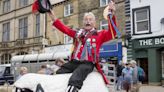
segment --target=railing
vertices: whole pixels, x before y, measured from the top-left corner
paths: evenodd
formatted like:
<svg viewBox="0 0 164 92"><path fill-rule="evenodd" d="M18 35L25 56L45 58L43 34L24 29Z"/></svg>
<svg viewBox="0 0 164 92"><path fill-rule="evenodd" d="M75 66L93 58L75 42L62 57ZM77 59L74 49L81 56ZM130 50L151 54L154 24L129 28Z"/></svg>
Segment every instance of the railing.
<svg viewBox="0 0 164 92"><path fill-rule="evenodd" d="M43 36L38 36L40 37L35 37L23 39L18 39L14 41L6 42L0 42L0 49L10 49L20 47L33 46L38 45L42 45Z"/></svg>

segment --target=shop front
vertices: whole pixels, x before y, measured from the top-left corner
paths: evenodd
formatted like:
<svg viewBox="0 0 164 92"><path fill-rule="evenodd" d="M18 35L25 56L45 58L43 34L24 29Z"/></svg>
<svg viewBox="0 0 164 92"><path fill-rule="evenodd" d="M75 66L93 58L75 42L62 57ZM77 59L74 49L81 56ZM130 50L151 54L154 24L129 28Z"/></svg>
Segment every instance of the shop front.
<svg viewBox="0 0 164 92"><path fill-rule="evenodd" d="M145 83L156 85L160 85L161 84L163 79L164 79L164 36L159 36L161 37L154 37L148 38L136 39L132 40L133 59L135 59L137 61L138 65L142 67L144 70L146 74L146 78Z"/></svg>

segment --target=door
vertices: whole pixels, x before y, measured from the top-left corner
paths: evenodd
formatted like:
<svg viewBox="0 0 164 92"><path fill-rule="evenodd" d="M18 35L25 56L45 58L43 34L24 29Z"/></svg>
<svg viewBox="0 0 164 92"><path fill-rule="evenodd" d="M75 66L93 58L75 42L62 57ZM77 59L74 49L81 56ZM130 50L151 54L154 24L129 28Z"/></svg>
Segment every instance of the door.
<svg viewBox="0 0 164 92"><path fill-rule="evenodd" d="M137 61L138 67L139 65L142 69L143 68L144 71L146 75L145 80L143 83L146 84L148 84L148 58L138 58Z"/></svg>

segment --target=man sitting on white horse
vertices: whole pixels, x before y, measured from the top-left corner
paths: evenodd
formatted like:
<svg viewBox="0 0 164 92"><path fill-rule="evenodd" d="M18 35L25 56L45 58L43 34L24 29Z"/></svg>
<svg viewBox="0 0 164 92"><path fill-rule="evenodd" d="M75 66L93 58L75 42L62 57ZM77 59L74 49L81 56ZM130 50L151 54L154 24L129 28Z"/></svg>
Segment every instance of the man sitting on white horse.
<svg viewBox="0 0 164 92"><path fill-rule="evenodd" d="M75 39L75 43L74 50L72 54L71 61L63 65L56 73L58 74L69 73L73 73L69 80L69 82L68 87L66 92L78 92L78 90L82 88L83 82L87 76L87 75L93 71L95 64L98 64L99 52L99 50L101 46L103 43L112 39L113 39L116 34L114 27L110 24L109 23L108 29L109 28L108 30L103 30L99 32L97 32L97 30L95 28L96 19L93 13L89 12L84 14L83 23L84 27L78 31L73 30L63 24L60 20L56 18L55 14L53 12L49 12L49 16L50 16L53 22L53 26L54 26L58 29L65 34L66 34L74 39ZM110 13L113 17L114 24L115 22L115 16L113 15L113 11L115 11L115 9L114 2L111 1L108 6L109 6L108 11L109 9ZM110 20L108 20L111 24ZM107 83L106 79L105 80Z"/></svg>
<svg viewBox="0 0 164 92"><path fill-rule="evenodd" d="M60 31L75 39L74 46L74 50L72 54L70 62L67 63L61 66L61 68L56 72L57 74L72 73L69 80L68 85L66 92L77 92L82 88L83 82L89 74L93 71L95 65L97 69L102 75L106 84L108 84L108 82L104 75L103 74L100 68L99 61L98 62L99 54L99 50L101 46L104 42L106 42L115 38L116 34L117 31L115 30L116 26L115 15L114 17L115 6L113 1L111 1L110 3L109 1L108 8L109 13L110 14L106 15L108 20L108 30L102 30L98 32L95 27L96 23L96 19L93 13L89 12L90 13L85 13L83 19L83 23L84 27L81 29L77 31L71 29L63 24L60 20L56 18L55 14L51 11L49 11L49 15L51 19L53 22L53 26L54 26Z"/></svg>

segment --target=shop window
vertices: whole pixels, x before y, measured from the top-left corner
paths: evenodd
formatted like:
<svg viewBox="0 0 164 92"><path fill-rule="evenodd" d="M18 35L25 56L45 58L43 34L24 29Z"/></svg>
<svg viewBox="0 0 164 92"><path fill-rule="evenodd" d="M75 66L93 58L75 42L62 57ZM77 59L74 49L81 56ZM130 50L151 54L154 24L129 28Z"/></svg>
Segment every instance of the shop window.
<svg viewBox="0 0 164 92"><path fill-rule="evenodd" d="M134 9L133 10L133 30L134 34L141 34L150 33L151 29L150 31L150 7L142 7L144 8Z"/></svg>

